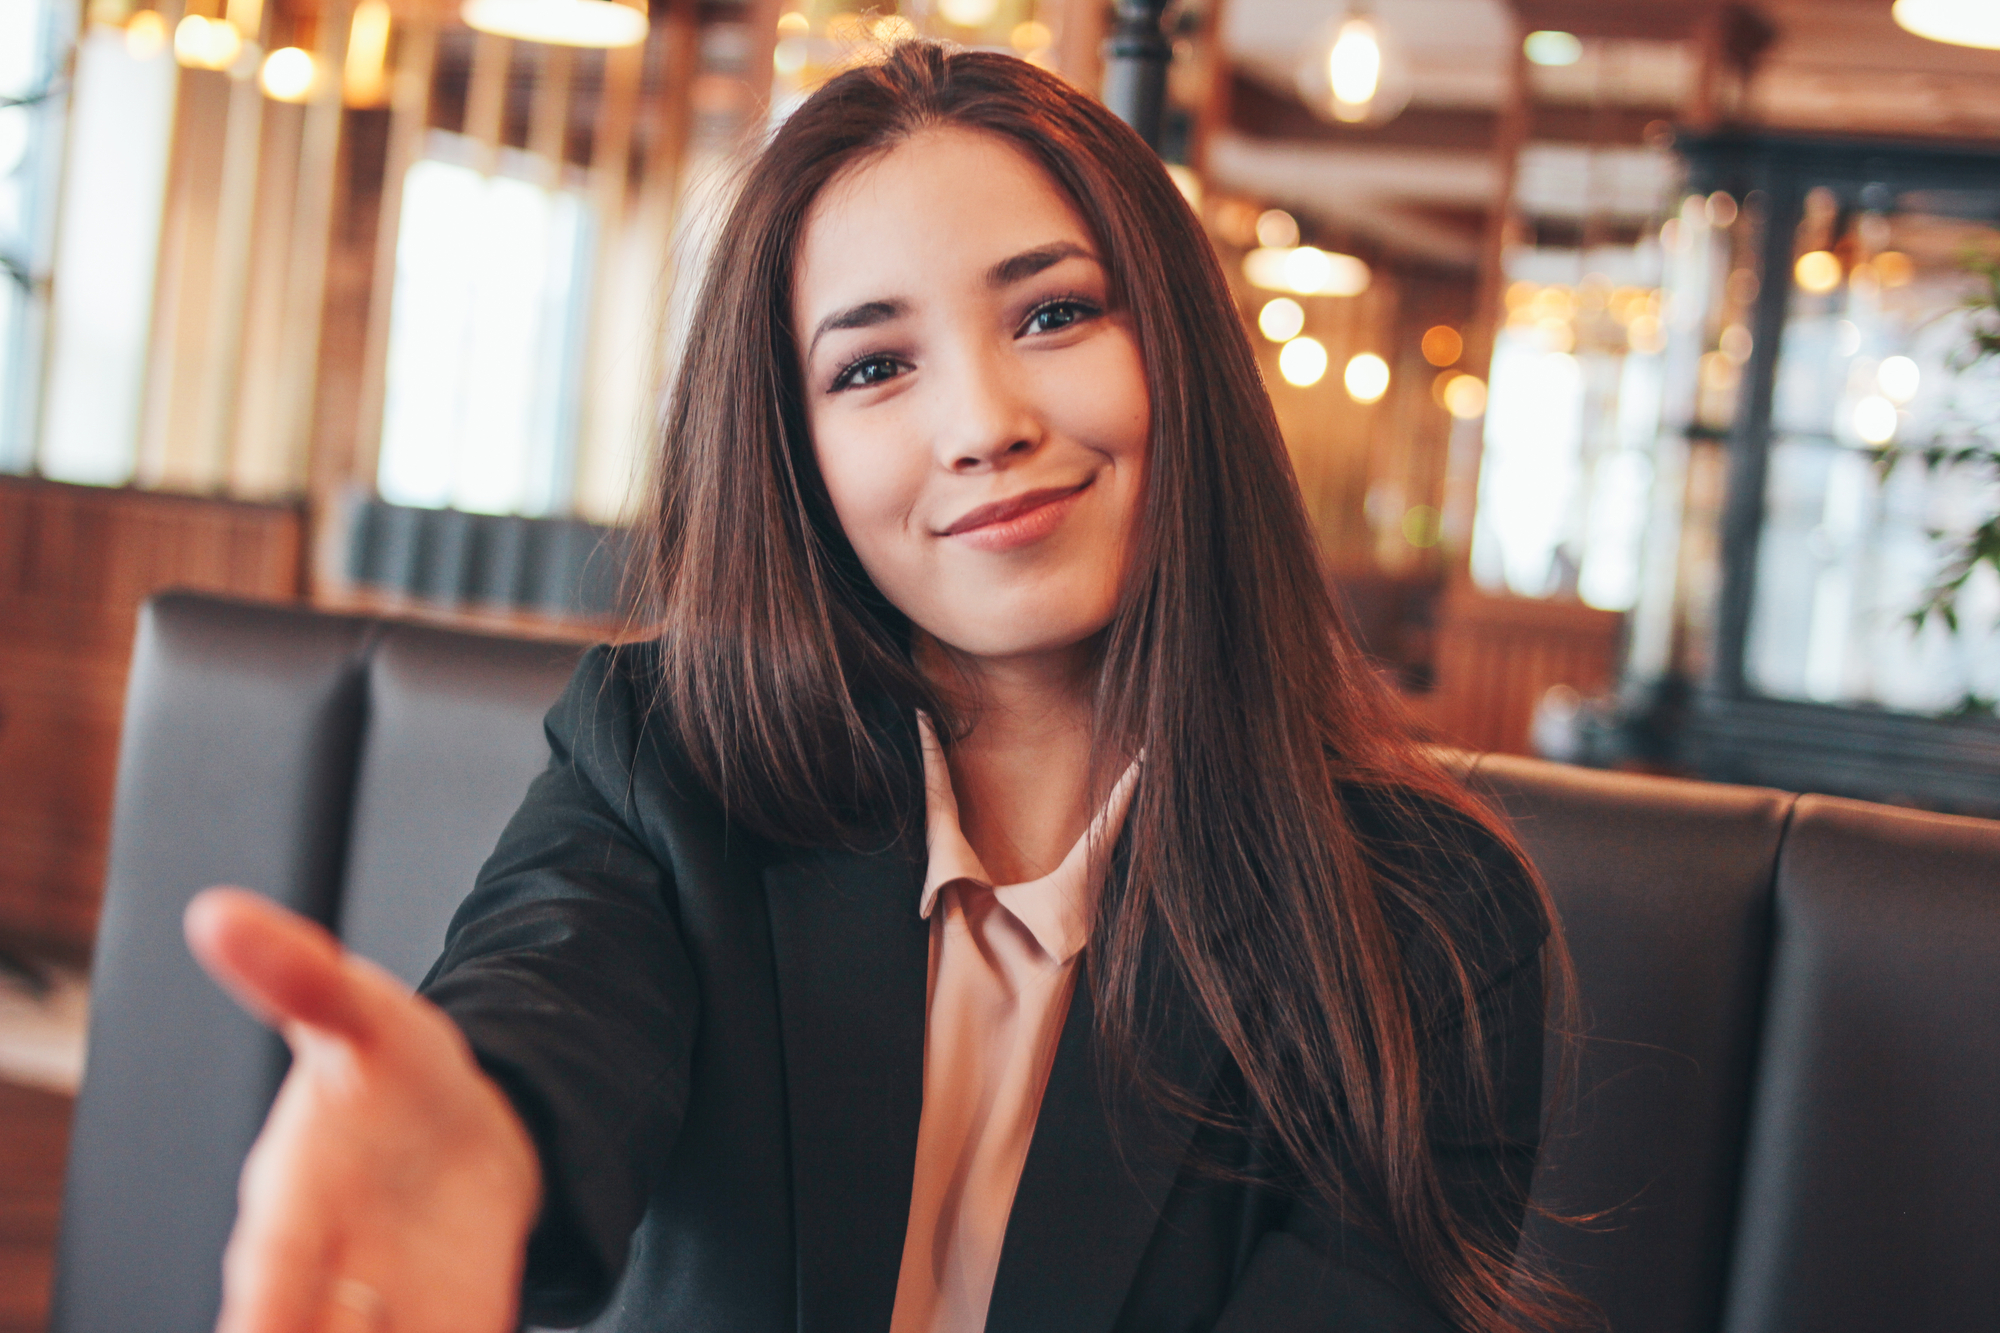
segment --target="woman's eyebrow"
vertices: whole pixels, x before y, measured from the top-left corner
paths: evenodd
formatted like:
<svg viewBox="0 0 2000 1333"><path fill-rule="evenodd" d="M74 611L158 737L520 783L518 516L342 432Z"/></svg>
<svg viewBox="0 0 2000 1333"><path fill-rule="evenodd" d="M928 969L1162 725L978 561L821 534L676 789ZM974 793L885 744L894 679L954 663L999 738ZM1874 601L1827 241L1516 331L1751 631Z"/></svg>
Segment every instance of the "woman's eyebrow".
<svg viewBox="0 0 2000 1333"><path fill-rule="evenodd" d="M908 304L901 300L878 300L864 303L834 312L819 322L809 342L805 360L809 362L818 341L826 332L873 327L902 316L908 312Z"/></svg>
<svg viewBox="0 0 2000 1333"><path fill-rule="evenodd" d="M1068 258L1079 257L1095 263L1097 259L1089 250L1073 242L1063 241L1040 246L1023 252L994 265L987 273L987 282L991 288L1002 288L1031 277Z"/></svg>
<svg viewBox="0 0 2000 1333"><path fill-rule="evenodd" d="M988 270L987 281L991 288L1003 288L1033 276L1068 258L1081 258L1096 264L1097 259L1087 248L1073 242L1061 241L1036 247L1001 261ZM818 323L809 342L805 360L809 361L820 337L829 332L873 327L905 315L909 310L908 303L900 299L870 301L834 312Z"/></svg>

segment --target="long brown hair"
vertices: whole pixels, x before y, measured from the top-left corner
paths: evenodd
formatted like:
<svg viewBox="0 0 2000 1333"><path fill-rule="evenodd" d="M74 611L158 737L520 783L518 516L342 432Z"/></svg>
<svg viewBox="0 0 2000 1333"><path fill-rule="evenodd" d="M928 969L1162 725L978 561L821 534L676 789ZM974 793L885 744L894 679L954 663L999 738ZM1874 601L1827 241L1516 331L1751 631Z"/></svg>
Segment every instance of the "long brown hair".
<svg viewBox="0 0 2000 1333"><path fill-rule="evenodd" d="M1555 1284L1513 1270L1510 1239L1486 1234L1452 1207L1425 1134L1426 1095L1447 1080L1499 1120L1469 962L1433 892L1387 871L1349 820L1346 795L1365 788L1410 809L1426 804L1513 847L1490 815L1420 755L1390 698L1347 635L1320 574L1306 515L1241 321L1202 229L1151 150L1102 106L1023 60L911 41L829 82L788 117L749 171L718 238L670 402L651 513L647 600L661 627L661 715L734 820L785 843L852 844L912 793L871 710L878 702L950 712L910 660L908 623L870 584L836 522L813 460L790 313L794 260L812 203L831 178L925 128L950 125L999 135L1042 165L1091 228L1142 353L1151 403L1152 453L1137 543L1119 611L1102 637L1093 747L1102 756L1147 756L1126 829L1124 874L1107 877L1087 970L1104 1045L1140 1067L1160 1016L1147 1011L1140 961L1149 943L1163 947L1205 1020L1214 1027L1302 1186L1383 1235L1457 1325L1489 1331L1551 1324L1565 1303ZM1462 1045L1457 1075L1420 1068L1412 971L1403 955L1412 928L1437 966L1424 971ZM1154 1089L1184 1103L1193 1090Z"/></svg>

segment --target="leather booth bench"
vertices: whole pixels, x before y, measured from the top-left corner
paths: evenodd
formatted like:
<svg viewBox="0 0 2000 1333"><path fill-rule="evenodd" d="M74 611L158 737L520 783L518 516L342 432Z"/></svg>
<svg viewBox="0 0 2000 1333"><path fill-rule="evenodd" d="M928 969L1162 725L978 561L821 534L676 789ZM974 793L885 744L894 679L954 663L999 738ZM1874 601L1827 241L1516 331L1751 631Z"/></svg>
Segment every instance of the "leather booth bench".
<svg viewBox="0 0 2000 1333"><path fill-rule="evenodd" d="M1464 761L1467 780L1507 812L1556 895L1578 967L1584 1031L1574 1095L1554 1121L1534 1188L1553 1211L1600 1215L1585 1227L1532 1224L1528 1235L1620 1333L1960 1333L2000 1327L2000 825L1813 796L1603 773L1492 755ZM78 1103L58 1260L53 1333L205 1333L213 1324L238 1169L284 1069L284 1049L198 972L181 942L180 915L191 894L214 882L247 884L334 927L349 946L414 983L440 948L446 921L547 752L539 720L569 675L578 648L185 595L164 595L144 608L128 692L107 893L96 954L88 1070Z"/></svg>

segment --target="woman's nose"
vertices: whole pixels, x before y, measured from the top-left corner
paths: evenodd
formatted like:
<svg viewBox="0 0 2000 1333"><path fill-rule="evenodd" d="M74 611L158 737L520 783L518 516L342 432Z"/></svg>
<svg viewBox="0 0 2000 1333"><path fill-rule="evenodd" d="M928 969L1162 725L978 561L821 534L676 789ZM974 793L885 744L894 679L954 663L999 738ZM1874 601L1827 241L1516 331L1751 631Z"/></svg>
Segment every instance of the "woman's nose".
<svg viewBox="0 0 2000 1333"><path fill-rule="evenodd" d="M938 443L941 462L955 473L975 473L1009 465L1031 455L1039 446L1045 434L1039 414L1006 365L993 364L996 359L976 355L965 358L961 371L942 405Z"/></svg>

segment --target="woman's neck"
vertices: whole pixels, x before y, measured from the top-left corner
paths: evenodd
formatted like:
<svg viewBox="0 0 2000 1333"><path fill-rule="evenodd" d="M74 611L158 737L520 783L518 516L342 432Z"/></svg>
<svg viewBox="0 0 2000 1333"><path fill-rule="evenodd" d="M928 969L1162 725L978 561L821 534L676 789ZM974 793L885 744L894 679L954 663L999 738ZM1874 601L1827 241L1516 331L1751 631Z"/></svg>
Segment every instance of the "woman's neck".
<svg viewBox="0 0 2000 1333"><path fill-rule="evenodd" d="M977 658L952 651L920 634L915 658L921 670L956 700L972 727L947 752L963 833L996 884L1014 883L1040 877L1055 869L1086 830L1098 803L1091 789L1092 695L1096 662L1088 644L1056 652L1001 659Z"/></svg>

